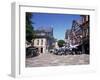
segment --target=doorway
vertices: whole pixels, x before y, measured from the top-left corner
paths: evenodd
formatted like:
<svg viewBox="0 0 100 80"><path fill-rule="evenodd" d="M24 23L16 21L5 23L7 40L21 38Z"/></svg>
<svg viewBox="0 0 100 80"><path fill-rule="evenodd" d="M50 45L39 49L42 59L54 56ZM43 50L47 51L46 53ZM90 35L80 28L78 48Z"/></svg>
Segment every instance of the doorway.
<svg viewBox="0 0 100 80"><path fill-rule="evenodd" d="M43 48L41 48L41 53L43 53Z"/></svg>

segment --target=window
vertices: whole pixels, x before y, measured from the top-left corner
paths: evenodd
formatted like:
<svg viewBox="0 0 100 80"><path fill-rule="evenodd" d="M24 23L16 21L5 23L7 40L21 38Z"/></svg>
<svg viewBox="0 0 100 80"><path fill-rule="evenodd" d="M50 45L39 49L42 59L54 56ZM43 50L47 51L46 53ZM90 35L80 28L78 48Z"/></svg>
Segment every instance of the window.
<svg viewBox="0 0 100 80"><path fill-rule="evenodd" d="M43 38L41 41L41 45L43 45Z"/></svg>
<svg viewBox="0 0 100 80"><path fill-rule="evenodd" d="M39 45L39 40L37 40L37 45Z"/></svg>

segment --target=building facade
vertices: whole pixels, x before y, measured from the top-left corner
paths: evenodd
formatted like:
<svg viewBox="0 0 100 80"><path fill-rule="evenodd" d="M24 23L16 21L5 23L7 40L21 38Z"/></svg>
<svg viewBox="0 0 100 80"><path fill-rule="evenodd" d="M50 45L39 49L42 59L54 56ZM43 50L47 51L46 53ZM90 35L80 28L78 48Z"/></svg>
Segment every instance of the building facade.
<svg viewBox="0 0 100 80"><path fill-rule="evenodd" d="M70 31L72 30L68 29L67 29L65 33L65 47L70 47L71 42L70 37Z"/></svg>
<svg viewBox="0 0 100 80"><path fill-rule="evenodd" d="M72 27L70 33L71 46L72 45L76 45L81 43L82 35L82 28L81 28L79 23L78 22L74 20L72 23Z"/></svg>
<svg viewBox="0 0 100 80"><path fill-rule="evenodd" d="M90 41L89 43L90 39L89 37L91 36L89 36L90 34L89 35L90 29L90 25L89 24L90 20L89 15L81 15L82 19L81 18L82 22L81 26L82 30L82 49L83 53L89 54L90 52L89 51L90 43L89 45Z"/></svg>
<svg viewBox="0 0 100 80"><path fill-rule="evenodd" d="M39 53L47 53L49 48L52 46L53 40L53 28L49 27L50 28L46 28L42 27L43 28L36 29L35 32L35 36L33 40L32 40L34 47L37 47L39 51Z"/></svg>
<svg viewBox="0 0 100 80"><path fill-rule="evenodd" d="M69 35L70 39L71 45L79 45L81 47L82 51L82 53L90 54L89 53L89 15L80 15L81 19L77 21L78 20L73 20L72 25L72 27L70 31L70 37Z"/></svg>
<svg viewBox="0 0 100 80"><path fill-rule="evenodd" d="M40 53L45 53L47 48L46 44L47 42L46 38L36 38L32 41L34 41L34 47L37 47Z"/></svg>
<svg viewBox="0 0 100 80"><path fill-rule="evenodd" d="M81 19L79 20L73 20L71 29L70 30L66 30L65 36L65 40L66 44L73 45L78 45L82 52L83 53L89 54L89 40L90 42L89 35L89 27L90 29L89 22L89 15L80 15Z"/></svg>

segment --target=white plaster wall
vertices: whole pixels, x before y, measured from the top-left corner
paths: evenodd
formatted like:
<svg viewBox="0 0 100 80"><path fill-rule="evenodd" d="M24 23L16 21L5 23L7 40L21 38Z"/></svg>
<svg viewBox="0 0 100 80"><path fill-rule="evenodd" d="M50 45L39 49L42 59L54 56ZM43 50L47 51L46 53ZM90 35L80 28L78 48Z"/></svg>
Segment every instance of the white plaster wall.
<svg viewBox="0 0 100 80"><path fill-rule="evenodd" d="M43 48L43 53L45 53L46 49L46 41L48 41L44 38L36 38L38 39L34 39L34 46L38 48L44 47ZM39 45L37 45L38 41L39 39ZM42 44L41 40L42 41L43 39L43 45L40 44Z"/></svg>

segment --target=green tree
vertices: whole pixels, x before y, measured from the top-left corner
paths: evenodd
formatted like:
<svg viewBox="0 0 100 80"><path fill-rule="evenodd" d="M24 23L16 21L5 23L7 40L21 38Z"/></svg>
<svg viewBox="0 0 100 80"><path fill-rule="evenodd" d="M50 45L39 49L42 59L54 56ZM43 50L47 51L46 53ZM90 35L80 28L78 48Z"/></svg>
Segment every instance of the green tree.
<svg viewBox="0 0 100 80"><path fill-rule="evenodd" d="M64 40L60 40L59 39L58 44L59 47L63 47L65 43L65 41Z"/></svg>
<svg viewBox="0 0 100 80"><path fill-rule="evenodd" d="M29 42L31 42L32 38L33 40L34 34L34 28L32 26L33 22L32 21L32 13L27 12L26 15L26 40Z"/></svg>

